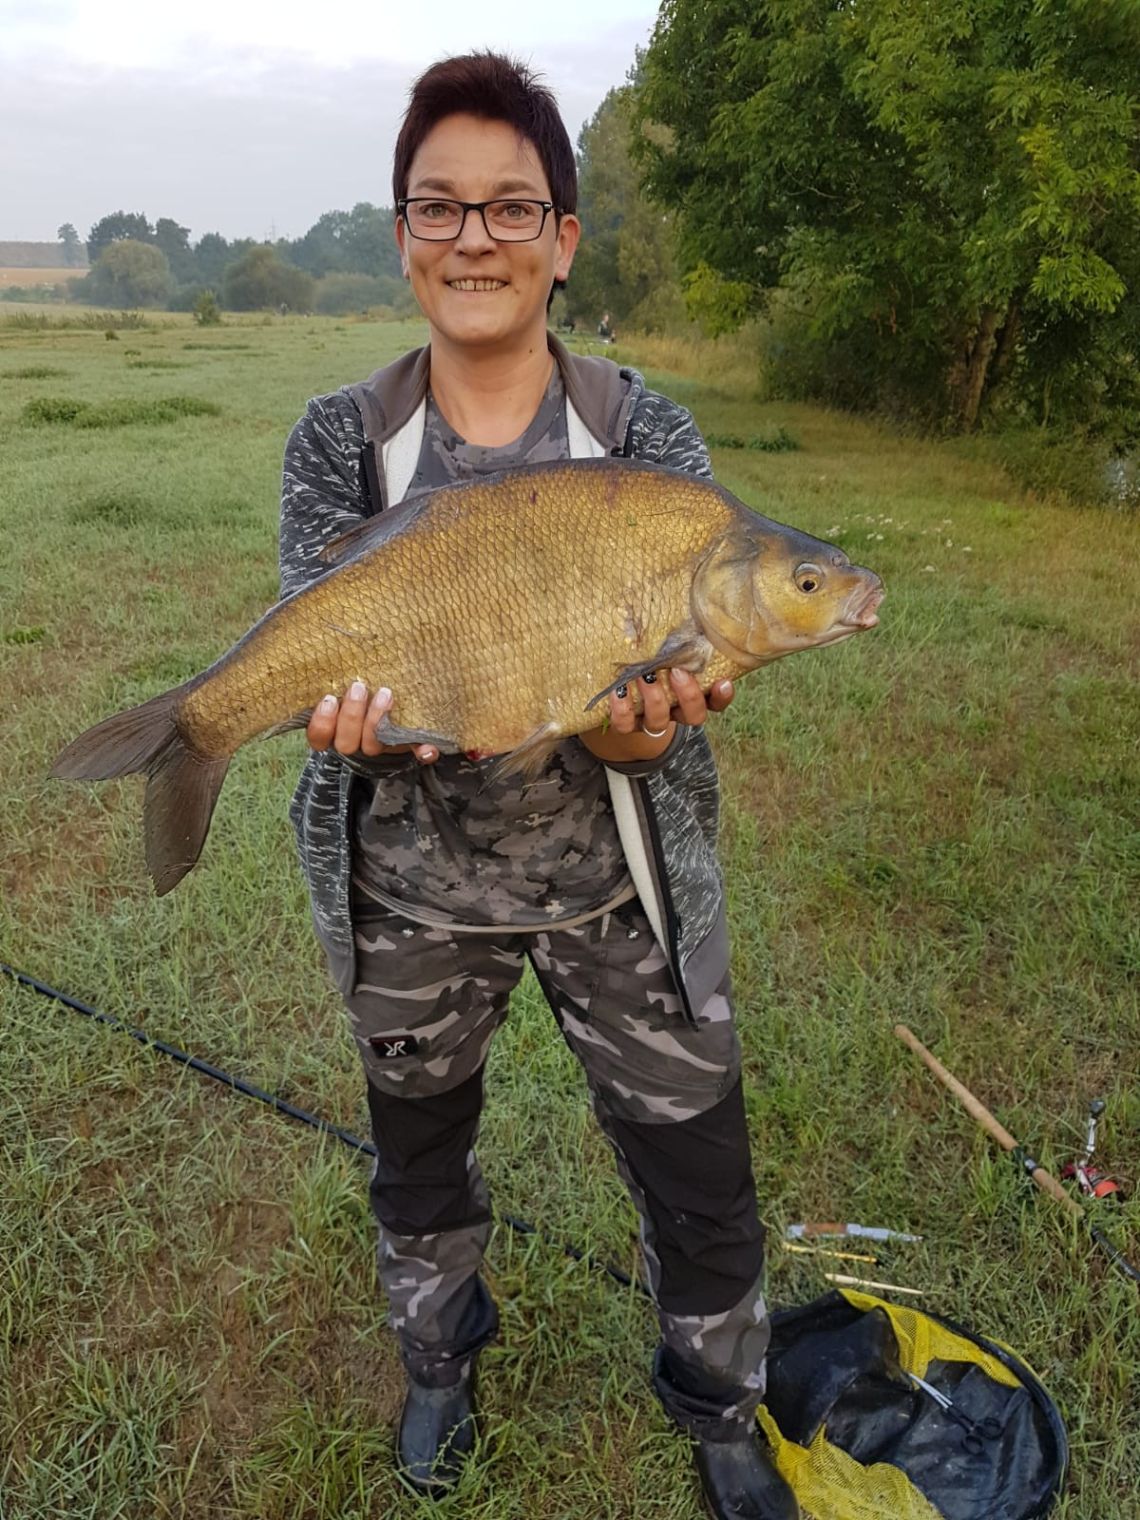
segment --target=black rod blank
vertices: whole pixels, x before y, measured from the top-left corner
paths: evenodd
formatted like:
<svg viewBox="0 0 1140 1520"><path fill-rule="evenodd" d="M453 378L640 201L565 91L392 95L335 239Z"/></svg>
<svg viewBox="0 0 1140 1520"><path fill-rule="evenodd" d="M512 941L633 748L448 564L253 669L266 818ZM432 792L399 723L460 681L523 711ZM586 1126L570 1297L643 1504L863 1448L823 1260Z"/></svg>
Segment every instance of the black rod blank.
<svg viewBox="0 0 1140 1520"><path fill-rule="evenodd" d="M375 1158L377 1153L374 1144L324 1119L145 1032L94 1008L1 961L0 972L22 985L119 1032L232 1089L266 1104L279 1112L338 1140L354 1150ZM634 1286L648 1296L645 1285L620 1269L569 1243L559 1242L523 1219L506 1213L498 1215L508 1227L519 1234L537 1237L561 1250L570 1257L603 1272L624 1287Z"/></svg>

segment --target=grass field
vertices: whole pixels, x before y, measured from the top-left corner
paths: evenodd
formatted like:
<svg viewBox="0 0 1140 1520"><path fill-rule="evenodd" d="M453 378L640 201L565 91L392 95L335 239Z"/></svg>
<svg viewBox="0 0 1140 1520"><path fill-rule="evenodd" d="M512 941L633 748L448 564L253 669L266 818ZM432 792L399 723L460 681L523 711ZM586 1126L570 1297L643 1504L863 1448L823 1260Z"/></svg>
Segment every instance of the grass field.
<svg viewBox="0 0 1140 1520"><path fill-rule="evenodd" d="M813 1217L858 1220L923 1234L924 1244L888 1253L871 1275L925 1290L924 1304L1012 1344L1037 1368L1067 1417L1074 1455L1063 1520L1134 1520L1140 1515L1139 1298L890 1035L904 1019L1052 1170L1080 1148L1088 1099L1104 1095L1103 1157L1134 1177L1140 1168L1140 523L1124 515L1023 499L975 442L928 443L811 407L758 403L697 349L686 373L649 369L650 379L693 408L705 432L746 441L786 431L798 450L716 449L719 477L767 514L835 540L884 576L889 594L875 633L752 676L714 731L725 791L723 832L750 1126L762 1210L771 1229L770 1298L792 1304L825 1291L821 1262L780 1252L784 1224ZM298 735L246 749L232 767L201 864L172 896L156 901L142 869L139 786L71 787L45 779L52 756L79 728L192 674L221 652L276 595L275 502L284 437L309 396L365 374L421 338L418 326L294 320L204 330L174 320L106 342L101 331L0 329L0 421L5 463L0 539L0 958L107 1012L364 1134L363 1084L313 937L284 810L304 749ZM374 1286L364 1164L348 1151L0 977L0 1240L0 1511L10 1520L360 1520L420 1513L394 1481L390 1449L401 1378ZM498 1226L487 1266L503 1309L504 1339L484 1357L485 1458L439 1514L501 1520L696 1520L700 1507L687 1453L655 1405L646 1374L655 1328L644 1301L541 1241ZM481 1152L498 1207L631 1270L635 1222L587 1113L581 1081L529 981L493 1051ZM1140 1253L1140 1207L1129 1203L1112 1222L1134 1256Z"/></svg>

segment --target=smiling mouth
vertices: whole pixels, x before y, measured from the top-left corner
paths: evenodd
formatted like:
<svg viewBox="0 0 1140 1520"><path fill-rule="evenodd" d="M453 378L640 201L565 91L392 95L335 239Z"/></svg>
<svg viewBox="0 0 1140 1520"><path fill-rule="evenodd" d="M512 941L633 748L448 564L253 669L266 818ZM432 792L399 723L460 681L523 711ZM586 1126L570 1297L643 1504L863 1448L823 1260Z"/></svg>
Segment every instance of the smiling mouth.
<svg viewBox="0 0 1140 1520"><path fill-rule="evenodd" d="M507 281L492 279L466 279L447 280L448 287L463 292L492 292L505 288Z"/></svg>

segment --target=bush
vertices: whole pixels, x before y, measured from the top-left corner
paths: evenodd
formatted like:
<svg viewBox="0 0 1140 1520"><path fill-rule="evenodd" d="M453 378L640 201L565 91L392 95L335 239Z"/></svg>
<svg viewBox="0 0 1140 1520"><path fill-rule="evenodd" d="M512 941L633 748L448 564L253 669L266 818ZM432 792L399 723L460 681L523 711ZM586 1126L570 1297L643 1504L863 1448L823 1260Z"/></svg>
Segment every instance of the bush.
<svg viewBox="0 0 1140 1520"><path fill-rule="evenodd" d="M280 309L291 311L309 311L313 302L314 281L308 274L282 261L270 245L260 245L252 248L240 259L227 266L223 278L223 297L226 308L241 311Z"/></svg>
<svg viewBox="0 0 1140 1520"><path fill-rule="evenodd" d="M211 290L202 290L192 308L195 322L200 327L222 325L222 317L215 293Z"/></svg>
<svg viewBox="0 0 1140 1520"><path fill-rule="evenodd" d="M192 312L195 304L205 288L198 282L182 283L174 289L167 303L167 310L174 312Z"/></svg>
<svg viewBox="0 0 1140 1520"><path fill-rule="evenodd" d="M410 293L403 281L387 275L371 276L363 274L343 273L327 275L316 282L314 308L319 313L330 315L347 315L378 306L396 306L409 300Z"/></svg>
<svg viewBox="0 0 1140 1520"><path fill-rule="evenodd" d="M1131 509L1139 502L1134 464L1114 452L1104 440L1087 438L1078 432L1049 431L1038 428L1009 428L993 435L993 450L1006 472L1024 488L1044 497L1058 496L1078 505L1111 505Z"/></svg>
<svg viewBox="0 0 1140 1520"><path fill-rule="evenodd" d="M67 297L62 285L43 283L37 285L27 286L10 286L0 289L0 300L15 303L62 303Z"/></svg>

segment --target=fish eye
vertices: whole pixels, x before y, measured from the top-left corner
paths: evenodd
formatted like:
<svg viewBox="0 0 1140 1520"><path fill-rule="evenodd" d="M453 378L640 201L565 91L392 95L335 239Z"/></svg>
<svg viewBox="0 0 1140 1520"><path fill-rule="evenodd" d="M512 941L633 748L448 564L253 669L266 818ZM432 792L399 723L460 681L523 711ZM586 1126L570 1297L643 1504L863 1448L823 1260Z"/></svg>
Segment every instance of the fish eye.
<svg viewBox="0 0 1140 1520"><path fill-rule="evenodd" d="M823 581L823 572L815 564L801 564L794 573L794 580L799 590L806 593L810 593L816 591Z"/></svg>

